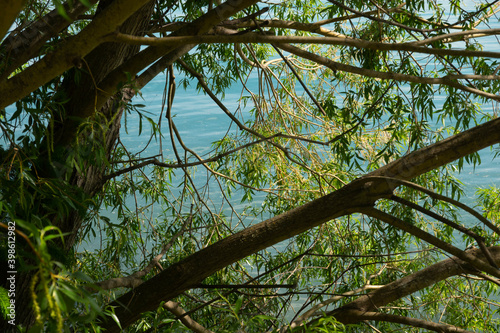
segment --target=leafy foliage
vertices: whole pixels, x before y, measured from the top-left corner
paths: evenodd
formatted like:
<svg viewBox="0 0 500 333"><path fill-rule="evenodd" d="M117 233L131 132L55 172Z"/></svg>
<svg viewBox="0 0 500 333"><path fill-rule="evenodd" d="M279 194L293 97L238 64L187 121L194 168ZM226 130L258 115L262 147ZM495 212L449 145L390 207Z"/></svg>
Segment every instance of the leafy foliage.
<svg viewBox="0 0 500 333"><path fill-rule="evenodd" d="M25 292L34 320L29 331L66 331L99 332L110 320L122 325L120 314L109 303L192 255L212 249L211 245L238 235L256 223L283 214L293 214L294 209L346 187L355 180L424 148L495 118L499 97L498 62L479 52L497 44L496 36L485 37L480 31L497 25L496 3L468 9L460 2L407 1L365 2L309 1L255 2L225 18L198 35L228 37L276 37L277 43L200 43L188 53L169 59L179 49L144 45L140 52L132 35L165 37L180 27L199 28L218 1L158 1L119 26L122 30L145 21L147 31L122 32L130 44L114 39L118 33L95 37L107 42L73 59L73 67L41 80L39 85L0 113L0 220L17 222L17 267L28 287ZM384 320L346 324L332 312L365 295L445 260L448 249L432 246L421 237L360 211L347 211L340 216L279 242L213 272L201 282L146 312L131 326L122 328L130 332L196 330L193 323L215 332L302 330L313 332L401 331L401 325ZM435 167L410 181L437 194L404 184L372 204L378 211L462 250L477 243L478 237L488 246L498 245L498 235L477 221L465 220L456 202L467 199L460 173L470 165L481 167L482 155L476 152L444 166L435 155ZM102 17L104 9L117 1L81 2L87 7L73 17L79 3L29 1L16 17L12 30L0 47L0 83L10 83L81 36ZM499 331L498 287L484 272L475 277L468 271L424 287L376 309L378 313L453 325L471 330ZM201 98L210 98L229 125L211 140L199 139L194 117L183 127L182 119L189 110L208 123L210 114ZM31 25L50 18L52 8L68 22L36 48L26 36ZM477 207L494 226L498 225L500 191L494 186L477 189ZM304 37L299 47L311 56L282 52L286 36ZM146 92L149 75L158 77L150 85L166 84L162 96L150 102ZM9 73L18 46L33 46L25 61ZM335 44L310 42L309 36L341 37ZM121 47L115 58L100 58L104 48ZM114 77L126 71L112 93L103 90ZM420 332L411 320L405 319L409 332ZM177 100L187 95L194 101L177 106ZM0 287L0 305L3 310L6 302ZM131 99L139 94L145 99L139 104ZM452 53L457 42L463 54Z"/></svg>

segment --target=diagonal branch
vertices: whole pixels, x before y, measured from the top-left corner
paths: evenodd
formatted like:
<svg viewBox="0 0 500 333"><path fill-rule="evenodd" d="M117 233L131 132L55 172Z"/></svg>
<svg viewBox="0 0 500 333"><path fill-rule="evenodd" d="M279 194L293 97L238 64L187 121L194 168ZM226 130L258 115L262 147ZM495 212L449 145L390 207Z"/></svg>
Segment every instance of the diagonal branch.
<svg viewBox="0 0 500 333"><path fill-rule="evenodd" d="M458 327L453 325L437 323L421 319L414 318L384 313L374 312L363 312L356 310L351 310L346 312L346 316L358 317L361 320L383 321L402 324L414 327L422 328L440 333L474 333L473 331L469 331Z"/></svg>
<svg viewBox="0 0 500 333"><path fill-rule="evenodd" d="M163 307L169 311L173 314L176 315L183 324L194 332L199 333L214 333L207 329L191 318L190 316L186 315L187 312L182 308L180 306L177 302L170 301L163 303Z"/></svg>
<svg viewBox="0 0 500 333"><path fill-rule="evenodd" d="M292 72L303 88L322 114L324 116L326 116L326 112L321 105L317 100L312 94L305 83L303 81L289 61L276 46L272 45L273 47L283 60L287 66Z"/></svg>
<svg viewBox="0 0 500 333"><path fill-rule="evenodd" d="M459 258L480 270L488 273L500 279L500 270L483 261L436 237L411 224L405 222L398 218L372 207L363 207L359 212L380 220L412 235L437 247Z"/></svg>
<svg viewBox="0 0 500 333"><path fill-rule="evenodd" d="M11 0L9 1L5 1L2 5L2 9L0 12L0 40L2 40L5 35L24 6L26 1L24 0Z"/></svg>
<svg viewBox="0 0 500 333"><path fill-rule="evenodd" d="M389 177L373 176L371 174L364 177L366 179L370 178L373 179L385 179L389 183L391 187L398 185L403 185L424 193L428 195L434 199L442 201L447 202L460 208L467 212L478 219L495 233L500 236L500 228L495 225L479 213L473 209L462 203L458 201L443 195L434 192L424 187L409 181Z"/></svg>
<svg viewBox="0 0 500 333"><path fill-rule="evenodd" d="M3 51L5 56L4 63L0 65L0 80L7 78L12 72L37 54L44 43L48 41L70 25L79 15L90 9L80 1L70 6L67 2L63 6L67 18L60 15L58 9L54 9L43 17L32 23L23 30L15 33L11 33L2 43ZM98 0L90 0L89 4L95 4Z"/></svg>
<svg viewBox="0 0 500 333"><path fill-rule="evenodd" d="M431 37L418 41L411 42L407 43L408 45L421 46L425 45L430 44L437 41L442 41L446 43L472 38L477 38L487 36L496 35L500 33L500 29L489 29L479 30L475 29L473 30L460 31Z"/></svg>
<svg viewBox="0 0 500 333"><path fill-rule="evenodd" d="M357 323L363 320L359 312L353 313L349 311L356 310L362 313L375 311L379 308L451 277L463 274L475 274L476 270L473 266L455 257L453 257L439 262L407 276L390 283L381 288L362 296L351 302L335 310L326 313L327 316L334 316L338 320L344 324L352 324ZM496 262L500 263L500 246L488 247ZM471 256L481 258L483 253L478 249L467 250L467 254Z"/></svg>
<svg viewBox="0 0 500 333"><path fill-rule="evenodd" d="M81 117L91 115L95 109L100 109L116 91L118 85L129 80L129 74L133 77L142 70L145 70L132 82L135 88L140 89L153 79L157 75L193 48L195 44L176 43L171 45L146 48L112 71L99 83L99 87L95 90L96 98L92 101L87 101L81 108L85 114ZM195 20L174 32L172 35L197 35L204 34L208 32L222 21L228 18L242 10L258 2L258 0L229 0Z"/></svg>
<svg viewBox="0 0 500 333"><path fill-rule="evenodd" d="M64 42L56 51L49 53L42 59L11 78L0 82L0 108L3 108L21 99L28 94L54 78L73 66L77 66L81 65L81 58L89 53L96 47L104 41L101 37L110 33L123 23L128 17L138 10L150 0L115 0L107 7L90 23L76 36Z"/></svg>
<svg viewBox="0 0 500 333"><path fill-rule="evenodd" d="M156 309L162 301L168 301L198 284L207 277L227 266L252 254L338 217L362 211L364 207L372 207L376 200L390 197L393 191L386 180L364 179L360 178L338 190L284 213L254 225L219 241L195 253L172 265L151 279L109 304L115 307L115 313L123 328L127 327L140 317L141 313ZM500 142L500 117L407 155L367 175L370 176L387 176L403 179L410 179L478 150ZM439 273L440 266L435 274L425 281L431 284L440 276L448 276L477 271L474 267L464 261L459 260L460 265L455 267L457 258L449 264L451 269ZM486 266L487 273L494 269L483 261L479 250L474 250L462 255L477 266ZM394 289L385 289L386 297L378 301L386 304L401 297L401 293L390 294ZM118 332L119 328L110 317L104 318L103 327L110 332ZM488 248L496 260L500 255L500 248ZM419 284L417 290L423 289ZM368 298L369 306L373 305ZM471 136L477 140L470 140Z"/></svg>

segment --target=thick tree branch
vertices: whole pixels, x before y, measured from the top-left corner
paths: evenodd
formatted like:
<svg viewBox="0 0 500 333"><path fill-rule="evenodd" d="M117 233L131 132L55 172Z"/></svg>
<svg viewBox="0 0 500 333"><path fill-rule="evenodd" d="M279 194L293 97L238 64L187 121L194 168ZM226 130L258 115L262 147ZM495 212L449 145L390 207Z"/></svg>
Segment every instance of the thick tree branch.
<svg viewBox="0 0 500 333"><path fill-rule="evenodd" d="M346 311L346 316L358 317L360 320L381 321L397 323L406 325L414 327L423 328L440 333L473 333L475 332L462 329L456 326L446 324L436 323L430 321L408 317L389 314L376 312L363 312L355 310Z"/></svg>
<svg viewBox="0 0 500 333"><path fill-rule="evenodd" d="M124 328L137 320L142 312L153 310L163 301L167 301L198 284L205 278L219 270L249 255L322 224L335 218L363 210L363 207L371 207L377 199L390 197L393 193L390 184L386 181L365 180L361 178L352 182L344 187L327 195L243 230L201 250L172 265L153 278L121 297L110 305L116 306L115 312ZM376 175L389 176L401 179L410 179L485 147L500 142L500 118L499 118L414 152L368 175ZM103 326L111 332L118 332L118 326L108 317ZM495 258L495 249L489 249ZM455 276L465 270L456 270ZM481 258L480 254L473 258ZM476 270L468 264L471 270ZM471 140L471 136L477 139Z"/></svg>
<svg viewBox="0 0 500 333"><path fill-rule="evenodd" d="M417 150L374 171L365 176L381 176L409 180L458 159L491 146L500 142L500 118L495 119L487 122L428 146ZM457 204L461 209L467 209L462 207Z"/></svg>
<svg viewBox="0 0 500 333"><path fill-rule="evenodd" d="M27 27L21 31L12 33L3 41L1 47L3 47L2 51L5 57L0 67L0 80L7 78L13 71L25 63L30 59L37 55L44 43L55 36L68 26L81 14L90 9L81 2L77 2L70 6L66 2L63 6L67 16L72 20L70 22L66 17L62 17L56 8L43 17L32 23ZM98 0L90 0L89 4L95 4Z"/></svg>
<svg viewBox="0 0 500 333"><path fill-rule="evenodd" d="M109 279L107 280L98 282L94 284L97 288L90 288L93 290L108 290L117 288L121 287L130 288L134 288L138 286L143 283L142 277L146 276L155 266L158 266L161 259L168 251L179 237L182 236L186 229L191 225L193 217L193 205L191 207L190 215L185 219L181 228L163 247L159 254L154 257L146 267L142 270L128 276Z"/></svg>
<svg viewBox="0 0 500 333"><path fill-rule="evenodd" d="M114 70L99 84L95 92L96 96L95 100L87 102L82 108L84 111L84 116L92 113L94 109L99 109L116 92L117 86L121 83L127 82L129 75L134 75L147 68L133 83L135 87L139 89L143 87L159 73L172 64L183 55L193 48L195 44L177 43L173 45L154 47L150 47L142 51ZM176 31L171 35L198 35L207 33L215 26L224 20L244 9L258 2L258 0L229 0L190 23Z"/></svg>
<svg viewBox="0 0 500 333"><path fill-rule="evenodd" d="M160 38L156 37L144 37L128 35L117 32L114 32L105 37L107 41L121 42L136 45L141 45L160 46L186 44L221 43L269 43L273 44L294 43L326 45L336 45L383 51L404 51L445 56L462 56L479 57L500 58L500 52L450 49L431 48L420 46L416 42L404 43L389 43L375 42L362 39L347 37L329 37L307 36L276 36L250 32L242 34L220 35L180 36L172 36ZM485 32L478 30L473 32L480 34L496 35L500 34L500 29L490 29Z"/></svg>
<svg viewBox="0 0 500 333"><path fill-rule="evenodd" d="M499 52L461 50L438 49L421 47L417 47L407 44L392 44L371 42L357 39L330 37L301 37L279 36L269 36L252 33L240 35L202 36L196 36L156 38L129 36L117 33L108 38L119 40L123 42L127 40L133 44L139 44L150 43L153 45L159 45L183 42L186 43L201 43L212 42L216 43L225 42L232 42L236 43L241 42L269 42L269 43L282 41L293 42L299 41L318 44L327 43L330 39L332 44L354 46L361 48L366 48L380 50L402 50L442 55L453 55L482 56L498 58L500 54ZM338 70L371 77L417 83L445 85L484 97L496 100L500 100L500 95L493 94L471 87L466 86L458 83L458 79L470 78L486 80L499 80L500 76L495 75L477 76L458 76L450 75L440 78L419 77L405 74L384 72L376 71L339 63L288 44L277 44L277 47L330 68L333 70Z"/></svg>
<svg viewBox="0 0 500 333"><path fill-rule="evenodd" d="M131 15L151 0L115 0L107 7L75 37L69 39L60 46L56 51L49 53L42 59L8 80L1 81L0 84L0 108L3 108L21 99L28 94L73 66L82 66L82 58L103 42L102 36L107 35L113 31L127 19Z"/></svg>
<svg viewBox="0 0 500 333"><path fill-rule="evenodd" d="M440 78L420 77L397 73L387 72L383 72L361 68L336 62L329 59L298 48L289 44L277 44L276 46L282 49L298 56L315 62L323 65L335 71L343 71L369 77L407 82L426 84L436 84L449 86L479 96L495 100L500 101L500 95L493 94L486 92L460 84L458 82L447 77Z"/></svg>
<svg viewBox="0 0 500 333"><path fill-rule="evenodd" d="M0 13L0 41L4 37L18 15L24 6L26 0L5 0L2 5L2 9Z"/></svg>
<svg viewBox="0 0 500 333"><path fill-rule="evenodd" d="M479 220L498 235L500 235L500 228L490 222L490 221L473 209L462 203L458 201L445 196L434 192L419 185L411 182L399 179L395 179L388 177L384 177L393 187L401 185L405 185L406 186L422 192L428 195L434 199L444 201L456 206L464 210ZM371 177L376 179L382 176L369 175L365 177Z"/></svg>

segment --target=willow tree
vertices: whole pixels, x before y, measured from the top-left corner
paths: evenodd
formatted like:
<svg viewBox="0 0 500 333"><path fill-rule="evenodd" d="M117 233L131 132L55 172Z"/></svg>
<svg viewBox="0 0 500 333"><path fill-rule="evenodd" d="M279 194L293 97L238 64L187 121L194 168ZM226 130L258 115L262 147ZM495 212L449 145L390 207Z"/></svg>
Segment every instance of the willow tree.
<svg viewBox="0 0 500 333"><path fill-rule="evenodd" d="M431 330L441 332L498 331L499 242L499 189L493 186L476 192L475 210L464 204L460 172L467 163L481 169L479 151L500 143L500 121L495 114L499 99L499 67L497 2L373 1L266 1L244 0L214 1L84 0L76 1L8 1L1 10L0 80L1 174L2 277L2 331L30 328L34 331L164 331L189 329L195 331L307 331L378 332ZM189 110L175 108L179 89L194 98L209 97L230 124L226 133L210 142L185 143L193 128L180 129L176 118ZM161 107L140 101L141 90L153 80L165 80ZM191 121L206 121L203 112Z"/></svg>

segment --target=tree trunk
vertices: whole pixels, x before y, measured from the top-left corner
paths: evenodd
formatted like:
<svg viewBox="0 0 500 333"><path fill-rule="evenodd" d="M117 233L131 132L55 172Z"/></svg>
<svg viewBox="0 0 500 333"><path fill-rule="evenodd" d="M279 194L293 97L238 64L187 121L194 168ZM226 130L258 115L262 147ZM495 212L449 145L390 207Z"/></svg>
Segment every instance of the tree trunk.
<svg viewBox="0 0 500 333"><path fill-rule="evenodd" d="M98 114L101 126L92 126L92 133L85 129L76 142L79 124L87 119L78 118L80 114L79 109L82 100L92 99L96 91L95 86L110 72L139 51L139 47L135 46L115 43L104 43L97 47L84 59L80 80L75 80L76 68L68 72L62 85L65 94L70 100L64 105L66 113L54 118L53 147L54 151L47 150L40 152L43 164L35 166L39 175L49 178L69 179L70 184L79 191L83 191L86 197L92 198L102 187L103 183L102 179L106 170L104 164L98 165L88 164L83 174L79 174L75 169L69 169L66 164L66 158L77 144L91 146L99 143L104 149L106 158L109 158L119 134L121 117L124 103L128 102L133 95L133 90L126 88L110 98ZM19 273L16 280L16 323L28 327L32 326L36 319L32 307L32 299L29 286L35 270L25 273ZM85 217L80 212L75 210L63 217L52 217L53 225L57 226L64 233L69 233L64 240L64 253L68 253L73 247ZM150 2L134 14L121 26L120 31L124 33L136 35L144 35L152 12L154 2ZM13 326L3 321L0 325L0 332L14 331ZM113 0L100 1L98 12L110 4ZM49 147L49 141L46 137L46 146Z"/></svg>

